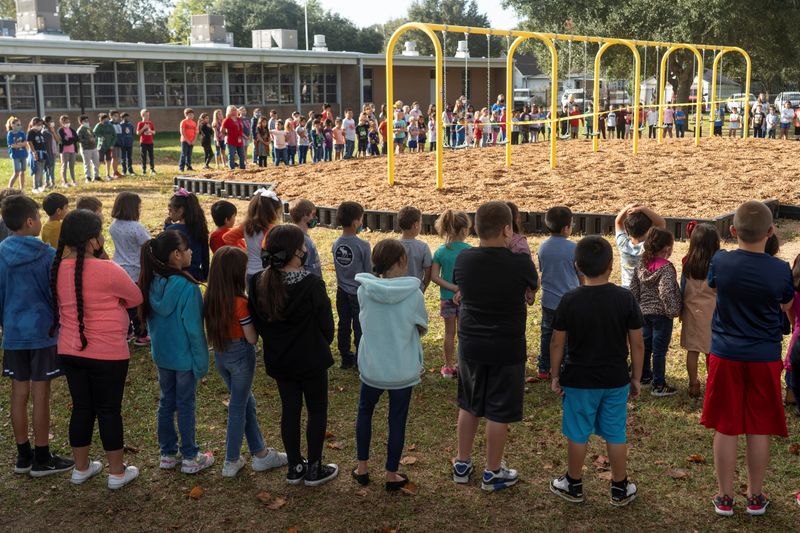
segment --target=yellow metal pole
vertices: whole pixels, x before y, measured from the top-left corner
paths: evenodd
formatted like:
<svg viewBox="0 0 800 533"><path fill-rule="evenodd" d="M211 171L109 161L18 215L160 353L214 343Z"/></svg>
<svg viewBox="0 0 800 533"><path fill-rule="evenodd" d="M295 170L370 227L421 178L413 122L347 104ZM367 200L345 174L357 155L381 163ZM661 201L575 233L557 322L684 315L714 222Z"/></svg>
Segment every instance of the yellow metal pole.
<svg viewBox="0 0 800 533"><path fill-rule="evenodd" d="M679 44L673 46L666 51L661 61L660 90L660 104L664 96L666 62L670 55L674 52L681 49L687 49L693 52L697 60L699 65L703 65L702 56L697 47L687 44ZM699 146L700 142L700 126L702 122L702 97L697 97L695 105L695 146ZM660 127L663 122L663 107L661 107L659 113L659 126L658 141L660 145L663 138L663 131ZM698 93L702 93L701 89ZM699 88L702 89L702 84Z"/></svg>
<svg viewBox="0 0 800 533"><path fill-rule="evenodd" d="M531 38L539 40L547 46L551 55L551 118L555 118L558 83L558 56L557 51L552 41L538 33L526 32L526 35L518 37L512 44L508 51L507 62L507 103L509 94L513 94L513 57L519 45ZM551 134L551 152L550 161L551 169L556 169L556 137ZM509 141L506 144L506 166L511 167L511 145ZM507 135L510 135L511 127L510 113L506 112L506 127Z"/></svg>
<svg viewBox="0 0 800 533"><path fill-rule="evenodd" d="M593 83L594 105L592 121L593 119L593 151L597 153L599 146L599 136L597 135L599 128L599 114L598 114L600 102L599 98L600 84L600 74L601 58L606 49L613 45L611 42L607 42L600 47L596 55L594 65L594 79Z"/></svg>
<svg viewBox="0 0 800 533"><path fill-rule="evenodd" d="M386 50L386 83L387 107L392 110L387 127L387 134L392 140L394 135L388 135L393 124L393 59L394 49L400 37L409 30L416 29L425 33L432 41L435 52L435 62L436 112L438 116L435 119L437 135L436 162L436 186L440 191L443 187L443 125L441 119L441 114L443 110L442 79L443 51L438 38L427 23L405 23L397 29L390 38ZM387 151L387 182L391 187L394 183L394 147L393 142Z"/></svg>
<svg viewBox="0 0 800 533"><path fill-rule="evenodd" d="M709 123L713 134L716 109L716 92L718 72L718 68L721 58L730 50L722 50L716 54L712 66L712 78L710 90L711 94L710 97L711 111Z"/></svg>
<svg viewBox="0 0 800 533"><path fill-rule="evenodd" d="M665 75L666 67L669 56L672 51L672 47L664 52L666 53L662 57L660 67L659 81L658 85L659 89L658 99L659 107L659 113L657 135L657 140L658 144L663 144L663 122L665 98Z"/></svg>
<svg viewBox="0 0 800 533"><path fill-rule="evenodd" d="M752 67L751 63L751 59L748 53L739 47L732 47L731 50L740 53L745 58L746 64L746 74L745 95L745 99L747 103L747 107L749 108L749 99L751 87L751 71ZM743 121L743 138L747 139L749 127L749 109L745 109L743 113L744 120Z"/></svg>
<svg viewBox="0 0 800 533"><path fill-rule="evenodd" d="M634 57L634 75L635 79L634 94L633 117L632 124L634 125L633 136L633 153L638 154L639 136L639 113L641 62L640 54L635 44L631 41L620 39L609 38L607 42L601 46L595 58L595 71L594 88L595 106L593 118L593 130L596 134L599 123L599 120L597 112L599 88L599 75L601 60L602 56L609 47L616 45L620 45L628 47L631 51ZM598 151L599 138L595 135L593 142L593 151Z"/></svg>

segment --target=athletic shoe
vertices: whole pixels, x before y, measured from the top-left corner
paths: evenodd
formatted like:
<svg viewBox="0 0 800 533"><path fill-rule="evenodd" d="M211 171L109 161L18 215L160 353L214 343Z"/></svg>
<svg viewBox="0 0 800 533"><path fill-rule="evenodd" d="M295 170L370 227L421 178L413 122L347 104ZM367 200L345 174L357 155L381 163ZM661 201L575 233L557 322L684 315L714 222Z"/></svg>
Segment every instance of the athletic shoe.
<svg viewBox="0 0 800 533"><path fill-rule="evenodd" d="M611 504L618 507L622 507L628 505L636 498L637 492L637 488L634 483L630 482L626 479L620 484L611 483Z"/></svg>
<svg viewBox="0 0 800 533"><path fill-rule="evenodd" d="M287 483L291 485L296 485L300 484L304 481L308 468L307 462L303 459L301 462L293 466L289 467L286 479Z"/></svg>
<svg viewBox="0 0 800 533"><path fill-rule="evenodd" d="M51 454L49 461L45 463L37 463L34 455L32 466L30 472L30 476L35 477L42 477L62 472L72 469L74 466L74 461L62 458L56 455Z"/></svg>
<svg viewBox="0 0 800 533"><path fill-rule="evenodd" d="M14 471L15 474L26 474L30 473L32 467L34 456L32 451L28 456L24 456L18 455Z"/></svg>
<svg viewBox="0 0 800 533"><path fill-rule="evenodd" d="M746 511L749 515L754 516L759 516L765 514L767 508L769 504L769 498L764 494L759 494L747 497L747 506Z"/></svg>
<svg viewBox="0 0 800 533"><path fill-rule="evenodd" d="M452 379L456 376L456 372L454 368L452 367L442 366L440 370L440 375L441 373L442 378L448 379Z"/></svg>
<svg viewBox="0 0 800 533"><path fill-rule="evenodd" d="M652 384L652 377L647 377L649 378L643 378L640 380L640 384L643 386L650 385Z"/></svg>
<svg viewBox="0 0 800 533"><path fill-rule="evenodd" d="M581 503L585 501L585 498L582 489L582 480L578 480L574 483L569 482L566 475L565 475L551 481L550 486L550 491L567 501L574 503Z"/></svg>
<svg viewBox="0 0 800 533"><path fill-rule="evenodd" d="M246 464L246 460L241 456L235 461L231 461L225 460L223 465L222 472L222 476L225 477L231 478L235 477L238 473Z"/></svg>
<svg viewBox="0 0 800 533"><path fill-rule="evenodd" d="M80 471L76 468L73 469L70 481L73 484L78 485L82 484L101 472L103 468L101 461L89 461L89 468L85 471Z"/></svg>
<svg viewBox="0 0 800 533"><path fill-rule="evenodd" d="M173 469L179 464L181 460L178 455L161 455L160 460L159 468L167 470Z"/></svg>
<svg viewBox="0 0 800 533"><path fill-rule="evenodd" d="M109 474L107 484L109 489L113 490L117 490L125 486L137 478L139 474L138 468L134 466L126 466L122 475L117 475Z"/></svg>
<svg viewBox="0 0 800 533"><path fill-rule="evenodd" d="M655 397L665 397L672 396L677 394L677 390L669 385L664 384L662 385L654 385L651 391L651 395Z"/></svg>
<svg viewBox="0 0 800 533"><path fill-rule="evenodd" d="M309 465L304 480L304 485L314 487L322 485L330 481L338 476L338 466L335 464L323 464L318 461Z"/></svg>
<svg viewBox="0 0 800 533"><path fill-rule="evenodd" d="M453 464L453 472L452 476L455 483L464 484L468 484L474 471L474 467L471 459L464 461L456 460Z"/></svg>
<svg viewBox="0 0 800 533"><path fill-rule="evenodd" d="M267 454L263 457L252 456L252 469L257 472L265 471L279 467L286 466L288 462L286 453L278 452L272 448L267 448Z"/></svg>
<svg viewBox="0 0 800 533"><path fill-rule="evenodd" d="M795 501L799 507L800 505L800 492L798 492L795 496Z"/></svg>
<svg viewBox="0 0 800 533"><path fill-rule="evenodd" d="M151 175L156 175L157 173L155 169L153 167L150 172L151 172Z"/></svg>
<svg viewBox="0 0 800 533"><path fill-rule="evenodd" d="M192 172L194 171L193 167L190 166L186 168L186 170Z"/></svg>
<svg viewBox="0 0 800 533"><path fill-rule="evenodd" d="M481 488L482 490L490 492L502 490L510 487L516 484L519 480L517 471L513 469L509 469L504 465L501 464L501 468L496 472L489 470L484 470L482 479Z"/></svg>
<svg viewBox="0 0 800 533"><path fill-rule="evenodd" d="M729 517L734 515L733 509L734 501L730 496L724 495L717 495L712 501L717 515Z"/></svg>
<svg viewBox="0 0 800 533"><path fill-rule="evenodd" d="M190 459L184 458L181 465L181 472L187 474L195 474L205 469L210 467L214 464L215 460L212 452L207 452L203 453L198 453L194 458Z"/></svg>
<svg viewBox="0 0 800 533"><path fill-rule="evenodd" d="M147 334L146 336L140 337L136 337L132 343L136 346L145 347L150 345L151 341L150 337Z"/></svg>

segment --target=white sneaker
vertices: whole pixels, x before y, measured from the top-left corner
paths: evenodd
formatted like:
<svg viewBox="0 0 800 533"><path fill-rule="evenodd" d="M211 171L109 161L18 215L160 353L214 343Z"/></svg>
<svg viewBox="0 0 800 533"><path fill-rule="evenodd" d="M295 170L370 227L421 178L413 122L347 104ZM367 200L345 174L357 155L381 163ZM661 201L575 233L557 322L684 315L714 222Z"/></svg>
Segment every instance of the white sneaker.
<svg viewBox="0 0 800 533"><path fill-rule="evenodd" d="M101 472L103 468L101 461L89 461L89 468L85 471L80 471L76 468L73 469L70 481L76 485L82 484Z"/></svg>
<svg viewBox="0 0 800 533"><path fill-rule="evenodd" d="M139 471L137 467L133 466L127 466L124 471L123 475L119 476L117 475L109 474L108 479L108 488L112 490L117 490L125 486L138 477Z"/></svg>
<svg viewBox="0 0 800 533"><path fill-rule="evenodd" d="M159 468L168 470L173 469L179 464L181 460L178 455L161 455L160 460Z"/></svg>
<svg viewBox="0 0 800 533"><path fill-rule="evenodd" d="M235 477L238 473L246 464L246 460L240 455L239 459L233 462L225 460L222 470L222 476L225 477L231 478Z"/></svg>
<svg viewBox="0 0 800 533"><path fill-rule="evenodd" d="M257 472L260 472L288 465L287 453L279 452L272 448L267 448L268 454L260 458L256 456L252 456L252 469Z"/></svg>
<svg viewBox="0 0 800 533"><path fill-rule="evenodd" d="M210 467L214 464L215 459L211 451L203 453L198 453L194 458L190 459L184 458L181 467L181 472L187 474L195 474L205 469Z"/></svg>

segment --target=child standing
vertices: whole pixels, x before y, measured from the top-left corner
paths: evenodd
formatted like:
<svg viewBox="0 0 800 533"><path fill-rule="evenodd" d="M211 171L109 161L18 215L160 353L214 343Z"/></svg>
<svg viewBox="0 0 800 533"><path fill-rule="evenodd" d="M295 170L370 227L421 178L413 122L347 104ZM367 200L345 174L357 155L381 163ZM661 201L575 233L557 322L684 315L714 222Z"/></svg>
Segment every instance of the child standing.
<svg viewBox="0 0 800 533"><path fill-rule="evenodd" d="M765 204L755 201L747 201L735 213L732 232L739 242L736 251L719 251L712 259L708 275L708 285L717 290L717 303L712 322L711 354L701 424L714 431L714 460L719 490L713 501L717 515L733 516L734 481L736 474L738 435L747 434L747 514L763 515L769 503L762 486L769 463L770 435L788 436L780 385L783 312L790 310L794 295L792 275L787 263L764 253L765 243L774 231L772 213Z"/></svg>
<svg viewBox="0 0 800 533"><path fill-rule="evenodd" d="M100 461L91 461L89 456L95 418L98 422L100 437L109 467L108 489L120 489L138 477L138 468L123 463L124 433L121 409L129 362L129 347L126 341L129 319L126 309L142 304L142 292L118 265L97 257L103 250L102 222L99 216L87 210L77 209L65 217L51 272L52 297L55 314L51 331L59 327L58 348L60 366L66 375L72 403L69 427L69 438L75 464L71 479L72 484L82 484L102 471L103 465Z"/></svg>
<svg viewBox="0 0 800 533"><path fill-rule="evenodd" d="M122 112L120 126L121 132L118 136L118 142L120 145L121 153L122 175L135 175L132 160L133 155L134 129L133 125L129 122L129 114L126 112Z"/></svg>
<svg viewBox="0 0 800 533"><path fill-rule="evenodd" d="M181 154L179 164L179 169L182 173L184 170L193 171L191 162L194 143L197 135L197 124L194 120L194 111L188 108L184 110L184 118L180 124L180 138Z"/></svg>
<svg viewBox="0 0 800 533"><path fill-rule="evenodd" d="M524 229L522 225L521 217L518 206L513 202L505 202L511 211L513 224L512 227L513 232L509 247L510 250L515 253L522 253L532 257L532 255L527 238L524 233Z"/></svg>
<svg viewBox="0 0 800 533"><path fill-rule="evenodd" d="M43 133L44 124L41 118L33 117L29 124L29 129L27 133L28 155L28 162L34 181L34 185L32 191L35 194L44 192L44 172L47 161L47 152L45 139Z"/></svg>
<svg viewBox="0 0 800 533"><path fill-rule="evenodd" d="M106 177L106 181L111 181L113 178L112 169L113 147L116 141L116 131L113 125L111 124L109 115L105 113L101 113L98 117L98 122L94 127L93 132L97 140L98 146L99 162L105 165Z"/></svg>
<svg viewBox="0 0 800 533"><path fill-rule="evenodd" d="M212 125L215 135L215 144L216 148L215 153L215 165L217 169L221 166L225 167L226 162L225 145L225 135L222 130L222 123L225 118L221 109L215 109L213 116Z"/></svg>
<svg viewBox="0 0 800 533"><path fill-rule="evenodd" d="M359 123L356 127L358 157L366 157L367 153L369 128L367 115L362 114L359 120Z"/></svg>
<svg viewBox="0 0 800 533"><path fill-rule="evenodd" d="M262 245L270 229L280 222L280 218L283 208L282 203L274 192L262 188L255 191L250 201L246 217L244 222L223 235L222 239L226 245L238 246L242 239L244 239L248 256L247 274L248 280L263 269L262 258Z"/></svg>
<svg viewBox="0 0 800 533"><path fill-rule="evenodd" d="M18 194L6 196L2 203L2 221L10 233L0 244L0 325L2 329L3 368L2 375L11 378L10 416L17 449L17 459L13 472L39 477L66 471L73 467L73 462L51 454L49 448L50 408L50 381L63 374L57 358L57 335L50 328L54 320L52 295L50 289L50 273L55 251L37 238L42 226L39 213L39 205L31 198ZM31 396L33 403L34 449L29 440L28 415L28 400Z"/></svg>
<svg viewBox="0 0 800 533"><path fill-rule="evenodd" d="M709 355L711 346L711 322L716 303L716 291L708 286L707 281L708 269L712 258L720 248L719 235L715 227L709 224L699 224L692 229L690 236L689 251L684 261L681 280L683 307L681 314L681 347L687 350L686 365L689 382L689 397L699 398L701 390L698 374L698 359L700 353Z"/></svg>
<svg viewBox="0 0 800 533"><path fill-rule="evenodd" d="M275 129L269 131L273 143L274 163L278 167L282 162L288 167L288 156L287 133L284 128L283 120L278 120L276 123Z"/></svg>
<svg viewBox="0 0 800 533"><path fill-rule="evenodd" d="M76 147L78 140L77 131L71 127L71 123L70 118L66 115L62 115L59 120L61 126L57 133L60 140L59 147L61 166L61 170L62 186L67 187L76 186L75 173ZM67 174L68 170L71 178L71 183L67 179Z"/></svg>
<svg viewBox="0 0 800 533"><path fill-rule="evenodd" d="M254 129L255 134L254 155L254 161L261 168L267 167L268 154L270 150L270 131L268 125L269 120L265 117L260 117ZM275 158L273 155L273 163L275 163Z"/></svg>
<svg viewBox="0 0 800 533"><path fill-rule="evenodd" d="M431 281L432 259L430 249L427 243L417 239L421 231L422 215L420 210L411 206L404 206L398 213L398 224L402 234L400 242L406 250L407 275L418 278L420 282L420 290L425 293Z"/></svg>
<svg viewBox="0 0 800 533"><path fill-rule="evenodd" d="M458 453L453 465L453 481L467 484L474 469L471 459L473 444L480 418L486 418L487 456L481 486L484 491L498 491L518 483L518 472L506 467L502 457L510 423L522 420L526 358L525 334L527 315L526 305L532 305L538 284L537 273L529 257L511 252L508 248L512 233L511 211L504 202L488 202L478 208L476 214L476 231L480 240L480 247L465 250L457 256L453 277L457 289L454 301L461 306L461 322L458 329L459 344L458 389Z"/></svg>
<svg viewBox="0 0 800 533"><path fill-rule="evenodd" d="M615 219L615 241L620 254L621 272L621 285L627 289L630 285L635 269L643 252L643 239L648 230L654 226L661 229L666 229L666 221L651 209L637 204L632 204L622 209Z"/></svg>
<svg viewBox="0 0 800 533"><path fill-rule="evenodd" d="M293 224L297 225L303 232L305 236L305 244L307 249L308 255L304 266L305 270L322 278L321 261L318 251L312 239L308 234L309 229L316 227L318 223L316 207L312 202L306 199L299 199L292 202L290 207L289 214Z"/></svg>
<svg viewBox="0 0 800 533"><path fill-rule="evenodd" d="M729 116L729 137L734 137L739 136L739 132L741 128L740 124L741 118L738 108L735 106Z"/></svg>
<svg viewBox="0 0 800 533"><path fill-rule="evenodd" d="M368 465L374 408L385 390L389 392L388 436L385 487L387 491L398 491L409 482L408 477L398 472L405 441L405 429L413 387L420 382L420 376L423 371L423 351L419 337L427 332L428 318L424 300L416 277L407 276L408 258L405 247L396 240L386 239L376 244L371 257L375 274L361 273L356 275L356 281L360 283L358 294L364 331L362 339L359 363L361 385L356 430L358 453L358 467L351 473L360 485L369 485Z"/></svg>
<svg viewBox="0 0 800 533"><path fill-rule="evenodd" d="M295 225L281 225L272 229L266 244L265 257L266 269L251 279L248 292L256 330L264 341L264 362L267 374L276 381L282 404L281 434L288 458L287 483L293 485L319 486L338 476L338 465L323 463L322 457L327 421L328 391L328 369L333 363L330 348L334 335L333 313L323 280L303 269L307 254L303 232ZM307 411L306 437L308 454L306 461L301 452L301 413L304 399Z"/></svg>
<svg viewBox="0 0 800 533"><path fill-rule="evenodd" d="M222 471L223 477L235 477L246 463L240 453L242 441L245 437L252 457L252 469L257 472L287 465L287 455L266 447L257 419L255 398L251 392L256 363L256 345L258 338L248 306L245 276L248 259L247 254L239 248L227 246L220 249L212 261L207 289L204 298L203 312L209 341L213 349L217 369L230 393L226 439L226 456Z"/></svg>
<svg viewBox="0 0 800 533"><path fill-rule="evenodd" d="M286 144L287 151L286 164L294 166L296 164L297 144L297 137L293 120L287 120L284 125Z"/></svg>
<svg viewBox="0 0 800 533"><path fill-rule="evenodd" d="M42 132L45 139L46 151L47 159L45 167L45 189L48 190L55 187L55 166L56 156L59 152L60 139L58 136L52 116L44 116L44 124Z"/></svg>
<svg viewBox="0 0 800 533"><path fill-rule="evenodd" d="M396 148L400 153L404 153L407 125L404 119L404 114L402 111L398 111L393 122L393 150Z"/></svg>
<svg viewBox="0 0 800 533"><path fill-rule="evenodd" d="M313 129L310 134L310 138L312 153L312 163L318 163L324 161L324 144L325 138L322 124L318 119L314 119L312 125Z"/></svg>
<svg viewBox="0 0 800 533"><path fill-rule="evenodd" d="M43 201L42 206L49 218L47 223L42 226L41 233L41 240L52 247L57 248L60 235L62 222L64 218L69 211L68 207L69 201L67 197L59 193L49 193Z"/></svg>
<svg viewBox="0 0 800 533"><path fill-rule="evenodd" d="M722 137L722 129L724 122L724 112L721 105L716 108L714 112L714 124L713 135ZM754 113L753 117L754 123L756 119L756 113ZM761 113L761 119L763 122L763 113ZM760 113L760 111L757 112Z"/></svg>
<svg viewBox="0 0 800 533"><path fill-rule="evenodd" d="M617 115L613 106L611 106L609 112L607 116L606 123L610 135L610 139L614 138L617 122Z"/></svg>
<svg viewBox="0 0 800 533"><path fill-rule="evenodd" d="M140 280L141 255L142 245L152 237L147 229L139 222L141 210L141 200L140 195L126 191L118 194L113 205L111 215L114 220L109 227L109 233L114 244L114 252L113 261L121 267L136 284ZM128 332L128 339L133 341L136 346L148 346L150 341L146 330L138 317L137 309L133 307L128 309L130 321Z"/></svg>
<svg viewBox="0 0 800 533"><path fill-rule="evenodd" d="M379 142L379 135L376 127L375 122L372 122L369 128L368 137L369 146L368 148L368 152L370 156L378 156L380 153Z"/></svg>
<svg viewBox="0 0 800 533"><path fill-rule="evenodd" d="M643 332L645 349L642 382L647 384L652 382L652 396L659 397L671 396L677 393L676 389L666 384L665 377L666 356L672 335L673 319L680 314L682 301L675 268L669 260L673 250L674 238L671 232L658 228L649 228L644 240L643 252L630 285L630 289L640 306L644 321Z"/></svg>
<svg viewBox="0 0 800 533"><path fill-rule="evenodd" d="M172 197L168 206L168 215L165 225L165 231L176 230L185 235L192 250L191 262L187 267L187 271L196 281L201 282L207 279L209 267L209 233L205 214L200 205L196 195L188 192L184 189L179 189Z"/></svg>
<svg viewBox="0 0 800 533"><path fill-rule="evenodd" d="M306 164L307 160L307 156L309 148L309 137L308 132L305 127L301 123L296 127L295 131L297 138L298 164Z"/></svg>
<svg viewBox="0 0 800 533"><path fill-rule="evenodd" d="M10 116L6 123L6 128L8 132L6 137L9 156L12 162L13 173L8 185L9 188L13 188L16 181L19 179L20 185L20 190L24 192L24 187L26 162L28 157L27 140L26 134L22 130L22 126L20 120L14 116Z"/></svg>
<svg viewBox="0 0 800 533"><path fill-rule="evenodd" d="M180 435L181 471L187 474L194 474L213 465L214 457L210 451L201 453L195 439L195 398L197 382L208 373L208 348L203 328L203 305L201 292L196 282L186 271L192 262L192 251L184 234L178 231L164 231L142 247L142 269L139 283L144 297L140 310L140 320L146 323L150 333L152 357L157 367L160 392L157 421L161 469L174 469L178 464L178 435L175 428L176 411Z"/></svg>
<svg viewBox="0 0 800 533"><path fill-rule="evenodd" d="M213 203L210 210L212 219L217 227L209 236L209 245L212 254L225 245L224 237L235 225L237 210L236 206L232 203L226 200L221 200ZM245 249L246 245L242 239L233 246Z"/></svg>
<svg viewBox="0 0 800 533"><path fill-rule="evenodd" d="M576 243L569 239L572 229L572 212L568 207L558 206L549 209L545 215L545 225L551 235L540 246L537 253L541 275L541 285L542 291L541 302L542 308L540 354L538 360L538 379L545 380L550 378L551 362L550 345L553 333L553 322L560 303L565 294L581 285L580 272L576 271L575 264Z"/></svg>
<svg viewBox="0 0 800 533"><path fill-rule="evenodd" d="M553 322L552 361L552 390L563 398L562 431L568 442L568 468L566 474L550 482L550 490L569 502L583 502L582 472L589 438L593 432L606 441L611 470L611 504L624 507L635 499L637 492L636 485L628 481L626 469L627 458L626 427L628 398L638 398L640 391L643 350L642 330L643 322L639 307L630 292L609 282L609 277L613 267L613 254L610 244L600 236L587 236L578 243L575 250L576 266L586 277L586 284L565 294L558 305ZM628 358L629 352L632 371L628 374ZM565 344L567 357L562 369Z"/></svg>
<svg viewBox="0 0 800 533"><path fill-rule="evenodd" d="M795 113L790 101L784 102L784 107L781 111L780 120L780 139L784 140L788 140L789 130L793 122L795 117Z"/></svg>
<svg viewBox="0 0 800 533"><path fill-rule="evenodd" d="M345 150L344 159L352 159L357 138L356 131L356 123L353 117L353 110L348 108L349 109L345 109L345 118L342 122L342 126L345 138Z"/></svg>
<svg viewBox="0 0 800 533"><path fill-rule="evenodd" d="M334 160L340 160L343 158L345 143L344 131L342 127L342 121L338 117L335 121L335 126L332 131L333 138L334 152Z"/></svg>
<svg viewBox="0 0 800 533"><path fill-rule="evenodd" d="M355 280L355 274L372 272L369 243L356 235L362 230L364 210L358 202L342 202L337 209L337 220L342 228L342 235L333 243L332 250L337 281L336 306L339 319L337 340L341 361L340 368L349 369L357 365L358 348L362 333L359 317L360 310L357 296L358 284ZM351 350L351 330L354 338L355 351Z"/></svg>
<svg viewBox="0 0 800 533"><path fill-rule="evenodd" d="M201 113L200 118L200 125L199 130L201 142L201 145L204 151L204 169L210 169L210 163L214 158L214 154L212 148L212 143L214 136L214 132L209 123L209 117L207 113Z"/></svg>
<svg viewBox="0 0 800 533"><path fill-rule="evenodd" d="M443 353L444 357L444 364L440 370L441 377L449 379L456 377L455 358L455 338L458 327L459 307L454 301L454 296L458 289L453 280L453 273L457 256L464 250L469 249L470 245L464 242L469 233L471 226L471 221L465 213L448 209L435 221L435 228L439 236L446 241L436 250L432 258L431 281L440 287L440 315L443 319L445 324Z"/></svg>
<svg viewBox="0 0 800 533"><path fill-rule="evenodd" d="M767 115L765 119L766 123L766 129L768 138L772 139L776 139L776 133L780 119L780 118L777 114L774 106L770 106ZM759 125L759 130L761 129ZM755 123L754 126L755 129Z"/></svg>
<svg viewBox="0 0 800 533"><path fill-rule="evenodd" d="M87 183L100 180L99 167L99 158L97 140L90 126L89 116L81 114L80 119L81 125L77 131L78 143L80 146L84 169L84 176Z"/></svg>

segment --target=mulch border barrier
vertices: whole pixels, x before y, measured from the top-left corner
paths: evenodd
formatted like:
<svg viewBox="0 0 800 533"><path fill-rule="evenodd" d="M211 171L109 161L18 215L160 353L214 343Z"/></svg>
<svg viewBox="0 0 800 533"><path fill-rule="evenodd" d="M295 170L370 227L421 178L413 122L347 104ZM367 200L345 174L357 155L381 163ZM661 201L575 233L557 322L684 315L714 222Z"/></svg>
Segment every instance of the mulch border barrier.
<svg viewBox="0 0 800 533"><path fill-rule="evenodd" d="M182 187L192 193L249 200L258 188L274 189L276 184L211 180L178 176L174 178L175 189ZM614 235L615 214L573 213L574 233L589 235ZM667 228L678 239L686 238L685 227L691 221L713 224L723 238L731 238L730 227L733 223L734 211L712 218L665 217ZM398 232L397 212L382 210L365 210L365 224L371 231L388 232ZM535 211L521 211L522 224L526 233L548 233L544 221L546 213ZM781 204L775 198L764 202L772 211L776 218L800 219L800 206ZM316 206L320 227L337 228L338 224L335 207ZM434 223L439 215L434 213L422 213L421 234L436 234ZM284 202L284 220L289 221L289 204ZM474 212L468 214L474 225Z"/></svg>

